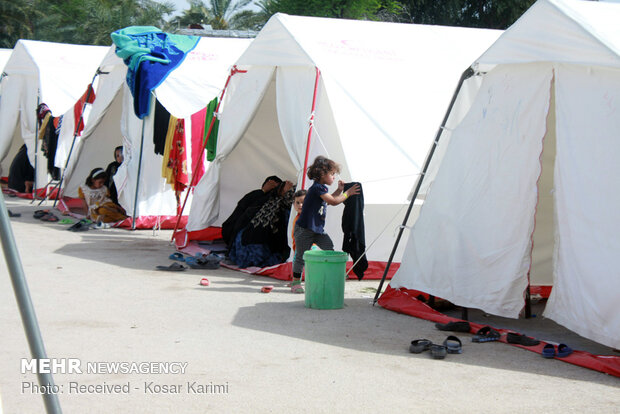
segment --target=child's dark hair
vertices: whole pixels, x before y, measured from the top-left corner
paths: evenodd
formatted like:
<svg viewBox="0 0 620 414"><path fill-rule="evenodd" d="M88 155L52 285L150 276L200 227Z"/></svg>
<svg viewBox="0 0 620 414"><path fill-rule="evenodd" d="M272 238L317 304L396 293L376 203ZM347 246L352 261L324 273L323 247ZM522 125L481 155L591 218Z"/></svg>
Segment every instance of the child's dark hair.
<svg viewBox="0 0 620 414"><path fill-rule="evenodd" d="M85 183L88 187L92 187L93 184L95 179L103 178L104 180L107 178L107 174L105 172L102 168L96 168L91 171L89 175L86 179Z"/></svg>
<svg viewBox="0 0 620 414"><path fill-rule="evenodd" d="M323 156L317 156L314 161L312 165L308 169L307 174L308 178L314 181L318 181L324 175L332 171L339 173L340 171L340 165L333 161Z"/></svg>
<svg viewBox="0 0 620 414"><path fill-rule="evenodd" d="M304 196L307 194L307 190L301 189L303 190L299 190L294 193L294 199L295 199L299 197Z"/></svg>
<svg viewBox="0 0 620 414"><path fill-rule="evenodd" d="M117 146L114 150L114 157L116 157L116 152L120 150L121 154L123 154L123 146Z"/></svg>

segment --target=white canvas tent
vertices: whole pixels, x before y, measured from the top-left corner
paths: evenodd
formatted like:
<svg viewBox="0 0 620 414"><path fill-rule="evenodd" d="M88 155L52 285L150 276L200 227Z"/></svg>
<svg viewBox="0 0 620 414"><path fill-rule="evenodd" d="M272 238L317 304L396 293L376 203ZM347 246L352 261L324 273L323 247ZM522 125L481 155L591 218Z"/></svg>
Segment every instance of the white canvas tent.
<svg viewBox="0 0 620 414"><path fill-rule="evenodd" d="M4 68L10 57L13 50L13 49L0 48L0 83L4 76L3 72ZM0 98L1 100L1 95L2 89L0 86ZM0 171L0 175L2 173L1 169Z"/></svg>
<svg viewBox="0 0 620 414"><path fill-rule="evenodd" d="M498 36L500 31L303 17L275 14L236 64L239 69L245 71L234 76L224 98L218 141L218 155L196 188L187 227L190 234L212 226L221 225L244 194L259 187L265 177L275 174L302 186L308 141L308 162L322 153L342 164L342 180L362 182L365 205L366 243L375 245L368 251L369 262L385 263L394 239L393 232L407 204L407 197L464 66L485 50ZM329 208L327 230L338 249L342 244L340 225L342 206ZM311 119L313 132L308 140Z"/></svg>
<svg viewBox="0 0 620 414"><path fill-rule="evenodd" d="M107 51L107 47L66 44L26 40L18 40L10 57L4 68L1 84L0 119L0 166L2 175L6 175L11 162L18 149L25 143L28 148L28 155L33 166L35 165L35 151L37 147L35 137L37 131L36 110L39 103L46 103L55 118L67 111L84 92L94 75L98 65ZM47 172L45 167L37 168L35 187L41 189L47 182ZM45 159L42 154L38 154L40 164L45 165Z"/></svg>
<svg viewBox="0 0 620 414"><path fill-rule="evenodd" d="M0 73L4 68L9 59L13 49L0 48Z"/></svg>
<svg viewBox="0 0 620 414"><path fill-rule="evenodd" d="M100 73L96 89L96 95L82 133L71 150L75 122L72 111L66 114L66 120L63 124L55 164L60 167L67 165L63 187L63 196L77 197L77 190L91 170L98 166L103 168L113 160L113 151L116 146L123 145L125 160L114 178L119 192L119 201L129 214L133 214L136 188L138 192L136 215L137 227L152 227L154 221L171 220L176 216L176 202L174 191L161 175L163 156L154 153L153 134L154 104L150 113L144 120L144 141L141 163L140 156L143 122L133 113L133 99L126 82L127 67L115 53L115 46L111 46L99 67ZM185 119L186 136L189 141L190 122L189 117L202 109L215 97L219 95L232 65L250 43L252 39L212 38L200 38L197 45L154 91L154 95L172 116ZM188 164L191 158L188 153ZM68 164L69 151L71 156Z"/></svg>
<svg viewBox="0 0 620 414"><path fill-rule="evenodd" d="M426 199L406 245L405 259L390 285L394 288L416 289L444 298L458 305L482 309L488 313L515 318L522 312L527 285L554 285L543 315L586 337L616 348L620 347L620 313L617 306L620 289L620 218L618 214L620 179L620 139L620 5L568 0L539 0L471 66L483 82L466 116L441 136L438 149L425 180Z"/></svg>

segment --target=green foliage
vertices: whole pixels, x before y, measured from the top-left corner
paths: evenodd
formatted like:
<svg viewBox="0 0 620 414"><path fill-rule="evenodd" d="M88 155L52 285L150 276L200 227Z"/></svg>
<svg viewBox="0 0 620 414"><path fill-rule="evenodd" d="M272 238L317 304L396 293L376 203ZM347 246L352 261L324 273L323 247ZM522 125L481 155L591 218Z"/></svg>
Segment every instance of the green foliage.
<svg viewBox="0 0 620 414"><path fill-rule="evenodd" d="M215 29L245 29L260 30L270 17L277 12L297 15L443 25L506 29L536 0L255 0L260 11L242 10L253 0L191 0L189 9L183 11L181 15L167 22L166 17L174 11L172 3L149 0L0 0L0 47L11 48L19 38L44 40L68 43L110 45L110 32L132 25L150 25L169 31L195 23L209 24Z"/></svg>
<svg viewBox="0 0 620 414"><path fill-rule="evenodd" d="M13 0L0 0L0 21L2 22L0 26L0 48L13 48L17 40L21 38L32 38L34 34L33 20L42 16L36 7L34 0L17 1Z"/></svg>
<svg viewBox="0 0 620 414"><path fill-rule="evenodd" d="M412 23L446 25L484 28L505 29L515 22L536 0L444 0L440 1L430 0L399 0L403 7L402 11L398 15L399 21Z"/></svg>
<svg viewBox="0 0 620 414"><path fill-rule="evenodd" d="M151 0L32 0L21 2L10 0L0 0L0 20L8 22L15 22L2 27L0 42L5 47L12 47L19 38L26 38L58 42L80 44L111 45L110 33L118 29L133 25L152 25L163 29L168 25L164 17L174 11L174 6L168 2L161 3Z"/></svg>
<svg viewBox="0 0 620 414"><path fill-rule="evenodd" d="M253 24L251 20L256 13L249 11L242 16L236 17L241 13L241 9L247 6L252 0L209 0L208 4L201 0L190 0L190 9L186 10L179 16L171 21L172 26L179 27L187 27L193 24L207 24L216 30L223 30L235 28L232 22L236 21L238 25L244 23Z"/></svg>
<svg viewBox="0 0 620 414"><path fill-rule="evenodd" d="M382 0L268 0L269 6L271 10L294 15L330 17L335 18L362 19L373 19L377 13L383 7Z"/></svg>

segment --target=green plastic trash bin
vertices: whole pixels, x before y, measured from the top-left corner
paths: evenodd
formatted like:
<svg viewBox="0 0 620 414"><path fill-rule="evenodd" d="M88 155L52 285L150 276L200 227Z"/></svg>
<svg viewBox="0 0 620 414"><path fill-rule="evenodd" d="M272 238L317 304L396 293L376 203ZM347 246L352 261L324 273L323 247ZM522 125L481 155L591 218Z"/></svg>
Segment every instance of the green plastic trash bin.
<svg viewBox="0 0 620 414"><path fill-rule="evenodd" d="M341 309L344 305L344 294L346 262L348 257L348 253L337 251L309 250L304 253L305 269L305 305L307 308L322 309Z"/></svg>

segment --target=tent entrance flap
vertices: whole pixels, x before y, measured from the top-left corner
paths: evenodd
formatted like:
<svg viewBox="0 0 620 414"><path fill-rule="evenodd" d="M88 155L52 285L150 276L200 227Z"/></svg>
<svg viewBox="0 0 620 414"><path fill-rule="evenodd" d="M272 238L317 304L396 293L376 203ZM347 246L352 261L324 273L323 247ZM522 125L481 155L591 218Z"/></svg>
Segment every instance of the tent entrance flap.
<svg viewBox="0 0 620 414"><path fill-rule="evenodd" d="M532 238L533 243L530 273L529 278L530 286L551 286L553 282L553 258L555 246L555 226L554 189L554 172L556 149L555 82L553 80L551 86L550 101L546 124L546 133L543 139L543 149L540 159L542 169L538 184L538 201L535 216L535 226Z"/></svg>
<svg viewBox="0 0 620 414"><path fill-rule="evenodd" d="M276 81L273 77L253 118L237 145L227 158L227 162L222 164L220 191L221 198L219 223L223 222L233 210L240 198L249 191L259 188L265 178L272 175L276 175L282 179L297 182L297 171L287 150L279 125L276 104Z"/></svg>

